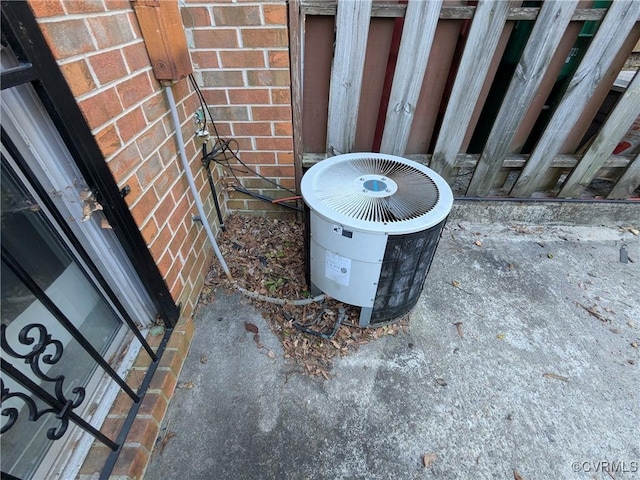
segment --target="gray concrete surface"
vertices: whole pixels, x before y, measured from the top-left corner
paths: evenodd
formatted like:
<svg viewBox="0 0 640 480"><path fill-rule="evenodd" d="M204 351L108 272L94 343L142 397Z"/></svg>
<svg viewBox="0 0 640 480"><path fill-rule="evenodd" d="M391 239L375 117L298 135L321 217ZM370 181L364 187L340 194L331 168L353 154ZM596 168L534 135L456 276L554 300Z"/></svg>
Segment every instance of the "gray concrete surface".
<svg viewBox="0 0 640 480"><path fill-rule="evenodd" d="M164 432L173 434L161 452L155 452L145 476L146 480L315 479L514 479L514 470L524 479L640 479L640 439L639 350L631 344L640 340L640 237L616 228L492 226L450 221L443 235L421 299L411 315L410 334L385 337L336 362L329 382L300 375L284 362L278 340L270 331L258 311L237 295L216 294L216 301L196 314L197 332L179 382L193 382L193 388L178 389L170 405ZM277 354L273 360L260 351L242 326L247 320L259 326L262 342ZM620 247L624 244L633 263L620 263ZM435 454L435 459L427 469L422 462L424 454ZM595 309L606 321L589 314L582 306ZM461 322L462 339L454 322Z"/></svg>

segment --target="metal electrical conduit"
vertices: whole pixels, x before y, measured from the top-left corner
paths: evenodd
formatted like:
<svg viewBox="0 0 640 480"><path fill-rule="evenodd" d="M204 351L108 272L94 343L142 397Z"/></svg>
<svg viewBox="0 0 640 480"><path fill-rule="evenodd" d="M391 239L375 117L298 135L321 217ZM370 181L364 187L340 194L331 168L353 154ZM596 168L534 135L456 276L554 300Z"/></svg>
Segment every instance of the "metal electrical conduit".
<svg viewBox="0 0 640 480"><path fill-rule="evenodd" d="M202 224L205 229L208 238L214 250L216 256L227 277L238 291L247 296L259 300L281 305L305 305L324 300L325 296L321 295L310 298L294 300L283 299L265 296L256 292L252 292L239 286L233 278L226 262L220 250L214 235L209 224L201 199L197 190L187 157L178 114L171 86L164 87L170 110L179 150L179 154L188 183Z"/></svg>

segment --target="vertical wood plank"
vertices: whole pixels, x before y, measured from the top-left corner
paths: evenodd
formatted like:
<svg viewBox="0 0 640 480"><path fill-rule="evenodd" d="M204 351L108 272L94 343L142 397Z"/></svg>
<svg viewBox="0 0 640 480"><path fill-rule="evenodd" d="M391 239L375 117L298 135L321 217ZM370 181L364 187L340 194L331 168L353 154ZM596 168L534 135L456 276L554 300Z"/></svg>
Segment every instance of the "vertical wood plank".
<svg viewBox="0 0 640 480"><path fill-rule="evenodd" d="M299 0L291 0L288 5L289 21L289 36L290 54L292 110L293 138L293 148L296 191L299 191L300 182L303 174L302 165L303 146L302 113L302 41L304 29L302 27L304 23L300 9Z"/></svg>
<svg viewBox="0 0 640 480"><path fill-rule="evenodd" d="M486 76L505 23L509 7L509 2L498 0L482 0L477 4L476 10L454 85L452 90L434 151L431 167L450 183L454 181L457 173L454 164L459 152Z"/></svg>
<svg viewBox="0 0 640 480"><path fill-rule="evenodd" d="M419 0L409 0L407 8L396 70L394 76L380 149L382 153L402 155L406 147L421 87L439 16L442 0L423 1Z"/></svg>
<svg viewBox="0 0 640 480"><path fill-rule="evenodd" d="M302 97L302 133L303 153L312 152L322 152L326 151L328 107L333 47L334 17L326 16L302 16L301 48L302 52L302 62L300 66L302 81L301 91Z"/></svg>
<svg viewBox="0 0 640 480"><path fill-rule="evenodd" d="M606 159L611 153L621 138L627 131L635 119L640 113L640 75L636 73L634 78L599 132L580 162L573 170L567 178L558 195L560 197L579 197L583 191L591 182Z"/></svg>
<svg viewBox="0 0 640 480"><path fill-rule="evenodd" d="M336 41L331 79L329 102L329 114L327 130L327 154L346 153L352 151L355 140L360 98L371 12L372 0L342 0L338 3L336 21Z"/></svg>
<svg viewBox="0 0 640 480"><path fill-rule="evenodd" d="M609 199L620 199L629 198L640 185L640 153L630 162L622 176L607 197Z"/></svg>
<svg viewBox="0 0 640 480"><path fill-rule="evenodd" d="M608 69L638 18L640 11L640 2L617 1L612 3L580 65L569 85L565 94L522 172L511 191L510 196L530 196L537 188L540 181L544 176L553 159L559 152L567 136L578 119L593 92Z"/></svg>
<svg viewBox="0 0 640 480"><path fill-rule="evenodd" d="M499 171L511 145L519 123L535 96L548 66L572 16L578 1L557 0L544 2L517 67L480 158L467 191L467 195L472 196L485 195L489 193L494 175Z"/></svg>
<svg viewBox="0 0 640 480"><path fill-rule="evenodd" d="M383 90L385 82L385 73L388 65L395 20L391 18L372 18L370 26L363 78L367 80L363 82L361 91L355 142L353 147L353 151L366 152L373 151L373 147L378 117L380 113Z"/></svg>

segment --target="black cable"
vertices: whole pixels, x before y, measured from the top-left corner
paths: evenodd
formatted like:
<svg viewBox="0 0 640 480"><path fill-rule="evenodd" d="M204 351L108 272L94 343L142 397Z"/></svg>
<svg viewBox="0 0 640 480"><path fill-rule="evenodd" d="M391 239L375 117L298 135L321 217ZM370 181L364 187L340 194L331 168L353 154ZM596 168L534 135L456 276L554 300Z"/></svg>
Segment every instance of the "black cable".
<svg viewBox="0 0 640 480"><path fill-rule="evenodd" d="M332 329L329 333L310 329L308 326L318 323L325 312L325 309L322 310L315 320L310 323L305 324L301 324L295 320L292 325L301 332L305 333L325 339L329 340L333 338L336 334L346 316L345 308L339 308L338 317Z"/></svg>
<svg viewBox="0 0 640 480"><path fill-rule="evenodd" d="M239 152L239 145L236 139L227 139L221 136L218 131L214 120L210 110L198 85L194 78L193 74L189 74L189 79L198 97L204 117L205 127L207 122L206 115L208 115L216 138L214 149L215 155L210 154L211 160L224 167L228 168L237 183L243 185L235 174L233 168L229 162L230 158L225 155L224 161L226 161L226 165L219 161L216 157L227 152L241 165L246 169L246 173L254 175L269 183L294 195L297 195L297 192L281 185L278 183L262 175L256 170L251 168L240 159ZM231 145L232 142L236 144L237 151L234 151ZM237 172L242 170L235 169Z"/></svg>

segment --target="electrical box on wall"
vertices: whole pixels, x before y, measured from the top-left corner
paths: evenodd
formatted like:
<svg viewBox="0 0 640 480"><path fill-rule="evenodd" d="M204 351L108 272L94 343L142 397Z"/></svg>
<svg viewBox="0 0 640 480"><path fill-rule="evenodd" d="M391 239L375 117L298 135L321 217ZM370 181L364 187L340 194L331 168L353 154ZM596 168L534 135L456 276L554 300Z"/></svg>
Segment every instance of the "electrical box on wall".
<svg viewBox="0 0 640 480"><path fill-rule="evenodd" d="M132 4L141 29L156 79L162 81L177 81L191 74L193 70L187 46L186 38L178 6L177 0L132 0Z"/></svg>

